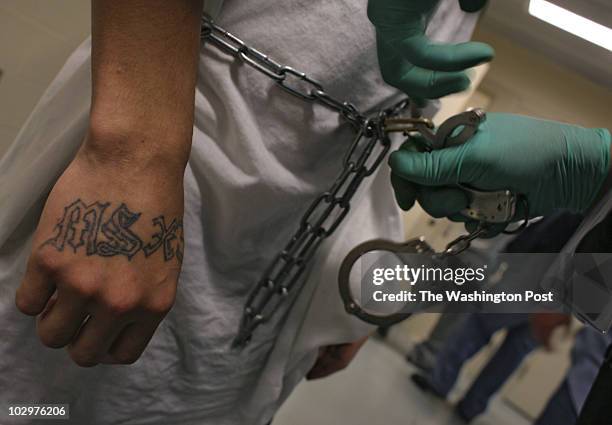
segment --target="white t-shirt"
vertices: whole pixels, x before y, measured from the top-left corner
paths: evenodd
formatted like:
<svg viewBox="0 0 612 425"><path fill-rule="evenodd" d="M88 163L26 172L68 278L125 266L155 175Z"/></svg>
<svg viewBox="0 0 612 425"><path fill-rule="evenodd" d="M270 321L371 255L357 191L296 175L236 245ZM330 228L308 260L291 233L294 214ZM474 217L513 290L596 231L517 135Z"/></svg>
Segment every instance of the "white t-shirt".
<svg viewBox="0 0 612 425"><path fill-rule="evenodd" d="M363 335L368 329L344 312L337 290L336 278L339 262L352 246L371 237L402 238L400 214L394 202L386 166L366 181L355 197L348 217L333 237L323 244L302 290L289 312L290 302L272 322L258 328L251 344L241 351L231 349L247 295L270 260L284 246L308 204L334 181L353 135L351 128L328 108L298 100L274 85L270 79L209 46L202 47L197 88L193 147L185 178L185 256L176 303L138 362L129 366L99 366L86 370L73 364L64 350L45 349L36 337L34 320L19 313L14 306L14 292L22 276L29 253L29 242L48 191L71 159L86 133L90 96L90 41L86 41L72 56L39 103L0 166L0 321L3 325L0 347L0 413L11 403L69 403L72 424L265 424L313 363L319 345L349 341ZM361 111L371 112L391 104L402 96L381 81L377 62L373 29L366 16L366 0L264 0L250 1L226 0L217 22L279 62L297 68L323 83L330 94L353 102ZM461 14L454 0L445 1L429 31L443 40L466 40L473 29L476 16ZM11 424L14 419L2 418L1 423Z"/></svg>

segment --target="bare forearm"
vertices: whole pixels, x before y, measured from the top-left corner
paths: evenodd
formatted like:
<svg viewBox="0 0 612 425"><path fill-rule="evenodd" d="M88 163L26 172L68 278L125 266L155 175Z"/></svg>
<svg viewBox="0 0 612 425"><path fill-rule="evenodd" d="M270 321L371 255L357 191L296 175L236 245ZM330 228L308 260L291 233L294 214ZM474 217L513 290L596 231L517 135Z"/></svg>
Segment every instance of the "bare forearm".
<svg viewBox="0 0 612 425"><path fill-rule="evenodd" d="M89 136L86 145L88 149L112 160L114 156L144 160L159 157L172 164L185 164L189 153L193 125L194 95L197 73L200 17L203 0L92 0L92 79L93 87Z"/></svg>

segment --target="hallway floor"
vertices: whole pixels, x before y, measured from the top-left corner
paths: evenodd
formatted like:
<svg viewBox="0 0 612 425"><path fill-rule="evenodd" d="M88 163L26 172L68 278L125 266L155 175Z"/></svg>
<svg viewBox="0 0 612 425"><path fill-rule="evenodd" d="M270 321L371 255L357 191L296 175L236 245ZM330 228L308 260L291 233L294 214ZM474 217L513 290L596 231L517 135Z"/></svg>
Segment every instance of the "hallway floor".
<svg viewBox="0 0 612 425"><path fill-rule="evenodd" d="M285 404L275 419L273 425L448 425L460 425L464 423L453 414L452 405L420 391L410 380L410 375L417 370L405 361L399 353L378 339L371 338L348 369L326 379L301 383ZM530 422L498 398L494 398L491 403L487 412L471 423L474 425L528 425Z"/></svg>

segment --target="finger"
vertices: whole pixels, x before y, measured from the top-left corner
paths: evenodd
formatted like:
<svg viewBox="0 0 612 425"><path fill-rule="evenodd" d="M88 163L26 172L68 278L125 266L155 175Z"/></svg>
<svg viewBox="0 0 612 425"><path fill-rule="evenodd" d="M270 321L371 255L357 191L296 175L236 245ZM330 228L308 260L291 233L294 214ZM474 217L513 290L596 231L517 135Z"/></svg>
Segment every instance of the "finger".
<svg viewBox="0 0 612 425"><path fill-rule="evenodd" d="M33 316L40 314L55 291L55 286L42 267L38 265L34 265L32 258L30 258L25 275L20 285L17 290L15 298L15 303L17 307L22 313Z"/></svg>
<svg viewBox="0 0 612 425"><path fill-rule="evenodd" d="M396 51L383 41L379 41L378 46L378 55L385 82L395 87L413 97L428 99L439 98L453 93L460 92L468 88L470 84L470 80L465 72L450 72L434 71L421 68L407 61Z"/></svg>
<svg viewBox="0 0 612 425"><path fill-rule="evenodd" d="M65 346L74 338L87 316L86 305L85 301L80 297L65 291L59 290L57 294L57 300L38 317L37 324L37 329L38 335L43 344L52 348L59 348Z"/></svg>
<svg viewBox="0 0 612 425"><path fill-rule="evenodd" d="M391 176L391 182L395 195L396 200L399 206L402 210L407 211L414 205L416 199L417 193L417 186L413 183L402 179L398 176L392 173Z"/></svg>
<svg viewBox="0 0 612 425"><path fill-rule="evenodd" d="M309 380L317 379L323 377L327 367L325 364L329 355L330 346L319 347L319 353L316 360L314 364L306 375L306 379Z"/></svg>
<svg viewBox="0 0 612 425"><path fill-rule="evenodd" d="M469 200L464 191L458 188L442 187L420 187L417 198L422 208L430 215L435 218L439 218L457 214L468 206Z"/></svg>
<svg viewBox="0 0 612 425"><path fill-rule="evenodd" d="M485 6L487 4L487 0L459 0L460 6L462 10L469 13L473 13L482 10Z"/></svg>
<svg viewBox="0 0 612 425"><path fill-rule="evenodd" d="M131 364L137 361L140 357L154 334L156 329L161 320L155 320L148 323L133 323L128 325L124 328L116 339L106 355L102 358L101 362L107 364Z"/></svg>
<svg viewBox="0 0 612 425"><path fill-rule="evenodd" d="M323 378L329 375L329 373L325 373L325 372L317 363L306 375L306 379L309 380L314 380Z"/></svg>
<svg viewBox="0 0 612 425"><path fill-rule="evenodd" d="M450 72L463 71L467 69L492 60L495 54L494 49L487 44L478 42L470 42L455 44L440 44L431 42L425 35L408 37L401 41L398 46L404 58L416 66L429 70Z"/></svg>
<svg viewBox="0 0 612 425"><path fill-rule="evenodd" d="M428 104L429 103L427 99L422 98L414 96L410 98L412 99L411 100L414 105L419 108L422 109L426 108Z"/></svg>
<svg viewBox="0 0 612 425"><path fill-rule="evenodd" d="M390 84L407 94L418 98L431 99L435 99L466 90L470 85L470 80L465 72L450 72L432 71L411 65L409 66L403 66L395 71L398 74L391 80Z"/></svg>
<svg viewBox="0 0 612 425"><path fill-rule="evenodd" d="M125 324L118 323L116 317L102 311L98 311L91 315L80 329L76 337L68 347L68 351L74 362L83 367L91 367L97 365L108 350L119 333Z"/></svg>
<svg viewBox="0 0 612 425"><path fill-rule="evenodd" d="M415 96L427 99L437 99L452 94L461 92L469 88L471 82L466 72L453 72L431 71L417 66L413 66L406 72L404 72L398 80L396 87L406 93L411 93Z"/></svg>
<svg viewBox="0 0 612 425"><path fill-rule="evenodd" d="M446 217L451 221L460 223L464 223L470 220L470 218L460 213L454 213L456 214L451 214Z"/></svg>
<svg viewBox="0 0 612 425"><path fill-rule="evenodd" d="M339 359L336 352L337 348L336 346L326 347L325 353L321 356L319 358L307 375L307 379L311 380L323 378L345 368L348 364Z"/></svg>
<svg viewBox="0 0 612 425"><path fill-rule="evenodd" d="M460 159L465 147L463 146L458 146L439 150L420 153L401 150L394 152L390 155L389 162L392 172L404 179L421 185L434 186L454 185L460 183Z"/></svg>
<svg viewBox="0 0 612 425"><path fill-rule="evenodd" d="M419 0L415 1L397 0L372 0L368 2L367 13L368 18L376 28L395 28L399 26L415 29L415 22L417 31L421 30L424 25L423 18L429 17L436 7L438 2L435 0Z"/></svg>

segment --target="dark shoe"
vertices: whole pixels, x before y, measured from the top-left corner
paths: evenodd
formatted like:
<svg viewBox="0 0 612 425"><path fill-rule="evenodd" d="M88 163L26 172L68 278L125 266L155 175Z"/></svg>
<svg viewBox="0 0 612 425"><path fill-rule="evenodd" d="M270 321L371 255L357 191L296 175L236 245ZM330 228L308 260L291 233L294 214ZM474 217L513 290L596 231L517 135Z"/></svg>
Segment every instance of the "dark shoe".
<svg viewBox="0 0 612 425"><path fill-rule="evenodd" d="M424 376L416 373L411 375L411 379L416 386L424 392L433 392L433 389L429 380L429 379Z"/></svg>
<svg viewBox="0 0 612 425"><path fill-rule="evenodd" d="M464 423L467 424L471 422L474 418L474 416L467 415L463 410L460 401L456 406L454 410L455 415Z"/></svg>
<svg viewBox="0 0 612 425"><path fill-rule="evenodd" d="M433 368L433 364L435 360L435 354L430 351L426 346L421 344L415 346L405 357L406 361L420 369L423 372L429 373Z"/></svg>
<svg viewBox="0 0 612 425"><path fill-rule="evenodd" d="M411 379L416 386L424 392L429 393L441 399L445 399L445 396L441 394L436 391L427 377L420 374L416 373L411 375Z"/></svg>

